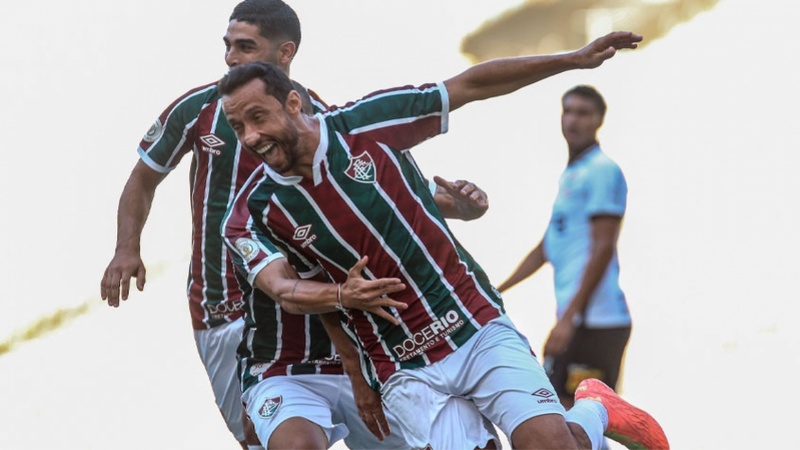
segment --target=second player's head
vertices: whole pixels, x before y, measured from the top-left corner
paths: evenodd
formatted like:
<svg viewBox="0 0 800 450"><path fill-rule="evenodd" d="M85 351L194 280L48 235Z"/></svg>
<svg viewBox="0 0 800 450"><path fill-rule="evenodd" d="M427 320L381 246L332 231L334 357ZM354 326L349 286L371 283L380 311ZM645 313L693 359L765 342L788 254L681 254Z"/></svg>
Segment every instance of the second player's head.
<svg viewBox="0 0 800 450"><path fill-rule="evenodd" d="M597 133L603 122L606 110L606 104L602 96L594 87L586 85L578 85L567 91L562 97L562 115L561 119L562 133L571 151L581 151L597 142Z"/></svg>
<svg viewBox="0 0 800 450"><path fill-rule="evenodd" d="M276 64L288 74L291 63L299 47L301 39L300 22L294 10L282 0L244 0L235 7L229 19L229 26L223 39L226 47L225 58L226 64L230 67L254 61L270 62Z"/></svg>

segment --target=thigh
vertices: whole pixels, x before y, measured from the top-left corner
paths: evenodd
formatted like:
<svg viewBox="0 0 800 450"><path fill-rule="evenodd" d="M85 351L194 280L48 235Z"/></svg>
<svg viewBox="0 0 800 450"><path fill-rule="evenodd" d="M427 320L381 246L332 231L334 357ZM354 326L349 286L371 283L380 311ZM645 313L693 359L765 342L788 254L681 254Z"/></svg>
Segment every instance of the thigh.
<svg viewBox="0 0 800 450"><path fill-rule="evenodd" d="M384 386L383 400L387 410L393 415L391 426L401 430L407 444L405 448L422 449L429 445L434 449L470 449L486 447L488 442L493 441L496 447L500 447L500 441L492 424L480 412L474 403L468 400L443 391L443 386L438 384L440 380L436 373L439 368L436 364L425 368L402 370L392 375Z"/></svg>
<svg viewBox="0 0 800 450"><path fill-rule="evenodd" d="M515 429L524 422L532 418L544 415L556 415L562 422L565 411L545 371L534 355L526 338L518 332L507 316L491 322L478 334L469 354L464 355L464 364L455 381L462 395L474 401L480 412L500 428L507 436L511 436Z"/></svg>
<svg viewBox="0 0 800 450"><path fill-rule="evenodd" d="M382 399L387 411L392 414L407 443L409 448L420 449L428 445L431 441L433 423L444 408L450 395L435 389L422 369L405 369L397 372L390 377L383 386Z"/></svg>
<svg viewBox="0 0 800 450"><path fill-rule="evenodd" d="M325 449L329 447L327 435L321 426L316 423L301 417L292 417L285 420L273 430L269 437L268 444L263 447L270 449Z"/></svg>
<svg viewBox="0 0 800 450"><path fill-rule="evenodd" d="M431 445L433 449L463 449L486 448L491 443L495 444L493 448L501 448L502 444L495 428L491 421L481 414L477 407L472 401L459 397L450 397L441 412L435 419L433 426L434 432L431 437Z"/></svg>
<svg viewBox="0 0 800 450"><path fill-rule="evenodd" d="M223 416L230 431L240 440L244 439L242 420L243 409L241 403L241 393L237 370L238 364L236 356L236 349L241 340L244 321L240 319L233 322L206 330L195 331L195 340L198 352L209 379L215 397L215 401Z"/></svg>
<svg viewBox="0 0 800 450"><path fill-rule="evenodd" d="M361 420L355 407L355 402L350 402L347 424L350 432L345 441L349 449L394 449L423 448L428 444L434 449L465 449L482 448L493 441L496 448L500 448L501 443L492 423L482 416L475 405L468 400L437 391L418 378L409 377L403 380L397 389L389 389L390 394L384 396L386 418L392 433L382 441L378 441ZM395 409L399 415L394 414Z"/></svg>
<svg viewBox="0 0 800 450"><path fill-rule="evenodd" d="M406 441L401 423L393 413L384 406L383 410L389 424L390 434L381 441L369 430L361 418L358 411L349 379L346 379L339 393L339 400L335 409L334 420L339 419L343 421L347 427L348 433L344 441L349 449L382 450L394 449L399 450L407 450L409 446Z"/></svg>
<svg viewBox="0 0 800 450"><path fill-rule="evenodd" d="M260 442L267 443L278 448L287 447L289 443L275 443L272 439L274 434L276 438L293 439L310 437L293 435L291 430L302 429L310 430L309 435L319 430L324 435L329 446L346 435L347 429L343 424L334 422L333 416L333 400L338 393L339 379L343 375L313 375L279 376L267 378L247 390L242 397L245 406Z"/></svg>

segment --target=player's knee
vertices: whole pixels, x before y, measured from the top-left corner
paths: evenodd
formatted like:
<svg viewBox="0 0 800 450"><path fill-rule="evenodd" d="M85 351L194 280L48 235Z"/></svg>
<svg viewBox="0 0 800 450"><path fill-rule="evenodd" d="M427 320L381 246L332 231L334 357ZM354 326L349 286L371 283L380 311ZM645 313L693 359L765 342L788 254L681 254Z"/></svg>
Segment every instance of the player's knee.
<svg viewBox="0 0 800 450"><path fill-rule="evenodd" d="M563 416L556 414L548 414L528 419L514 429L511 435L512 448L558 448L563 449L578 448L575 439L566 422Z"/></svg>
<svg viewBox="0 0 800 450"><path fill-rule="evenodd" d="M295 417L285 421L278 426L269 438L269 448L294 449L318 449L323 450L328 448L328 442L327 437L321 427L305 419L299 417Z"/></svg>

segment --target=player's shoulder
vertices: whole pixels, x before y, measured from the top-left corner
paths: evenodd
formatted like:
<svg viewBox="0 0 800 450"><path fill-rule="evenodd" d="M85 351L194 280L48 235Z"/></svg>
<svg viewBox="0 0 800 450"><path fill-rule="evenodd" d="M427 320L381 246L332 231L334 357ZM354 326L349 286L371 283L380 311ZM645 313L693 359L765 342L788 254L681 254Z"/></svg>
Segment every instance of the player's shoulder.
<svg viewBox="0 0 800 450"><path fill-rule="evenodd" d="M217 81L212 82L197 86L187 90L171 102L167 110L173 110L181 108L199 109L211 103L215 102L219 99L218 86Z"/></svg>
<svg viewBox="0 0 800 450"><path fill-rule="evenodd" d="M618 163L599 147L598 146L589 156L587 163L595 170L622 172L621 168Z"/></svg>
<svg viewBox="0 0 800 450"><path fill-rule="evenodd" d="M187 90L180 98L183 98L195 96L209 96L218 95L218 81L215 81L207 83L192 88Z"/></svg>

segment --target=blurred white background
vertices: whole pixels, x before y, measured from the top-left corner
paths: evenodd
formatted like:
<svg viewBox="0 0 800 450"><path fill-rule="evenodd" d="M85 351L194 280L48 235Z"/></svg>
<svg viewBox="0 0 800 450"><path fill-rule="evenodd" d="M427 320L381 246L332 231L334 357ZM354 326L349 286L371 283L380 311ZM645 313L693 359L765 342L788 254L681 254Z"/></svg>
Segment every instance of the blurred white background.
<svg viewBox="0 0 800 450"><path fill-rule="evenodd" d="M790 0L721 0L714 9L700 14L641 49L622 53L596 70L565 73L511 95L466 106L451 116L450 133L421 145L414 154L427 174L475 181L489 193L491 209L480 221L452 224L455 234L499 284L543 234L566 155L559 124L561 93L578 82L596 85L610 107L600 137L604 149L623 167L629 182L629 203L620 243L622 282L635 319L621 388L623 395L652 412L661 421L675 449L788 447L792 414L778 414L800 399L791 386L800 334L791 322L798 314L800 230L798 164L800 132L794 60L798 6ZM108 309L99 299L99 280L114 251L117 199L136 159L136 144L155 118L178 94L224 75L222 36L235 1L160 1L119 2L43 0L0 5L2 126L4 158L0 166L1 297L0 332L0 449L238 448L223 425L195 351L184 293L189 251L188 162L161 184L143 239L143 256L148 266L148 286L116 310ZM382 87L442 80L471 65L459 51L462 38L521 1L465 2L456 0L387 2L298 0L291 3L302 19L304 37L291 75L336 105ZM505 295L510 315L535 346L541 346L555 316L551 272L547 268ZM78 317L31 341L20 334L61 307Z"/></svg>

